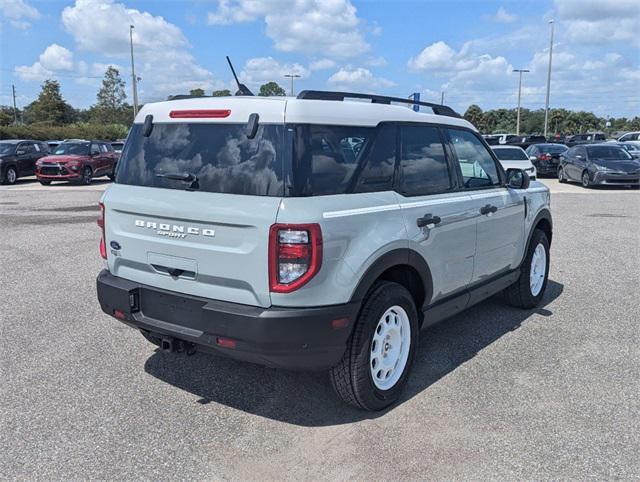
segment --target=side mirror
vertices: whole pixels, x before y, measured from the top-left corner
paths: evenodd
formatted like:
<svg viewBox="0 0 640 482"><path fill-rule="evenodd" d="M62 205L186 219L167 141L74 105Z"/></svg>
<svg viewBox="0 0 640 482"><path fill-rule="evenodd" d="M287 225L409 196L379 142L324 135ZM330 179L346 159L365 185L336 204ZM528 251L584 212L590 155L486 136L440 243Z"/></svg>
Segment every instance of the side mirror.
<svg viewBox="0 0 640 482"><path fill-rule="evenodd" d="M530 184L530 178L528 174L524 170L520 169L507 169L507 183L508 187L515 189L527 189Z"/></svg>

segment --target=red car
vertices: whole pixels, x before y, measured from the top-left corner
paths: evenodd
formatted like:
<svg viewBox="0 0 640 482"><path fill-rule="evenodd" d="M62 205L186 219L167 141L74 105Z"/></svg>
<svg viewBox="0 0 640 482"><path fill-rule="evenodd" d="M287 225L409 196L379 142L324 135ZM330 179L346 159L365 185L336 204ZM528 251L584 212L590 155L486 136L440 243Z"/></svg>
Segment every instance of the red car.
<svg viewBox="0 0 640 482"><path fill-rule="evenodd" d="M70 181L89 185L94 177L108 176L113 181L118 155L113 149L110 143L99 141L65 141L56 147L51 154L38 160L36 164L36 176L41 184L48 185L53 181Z"/></svg>

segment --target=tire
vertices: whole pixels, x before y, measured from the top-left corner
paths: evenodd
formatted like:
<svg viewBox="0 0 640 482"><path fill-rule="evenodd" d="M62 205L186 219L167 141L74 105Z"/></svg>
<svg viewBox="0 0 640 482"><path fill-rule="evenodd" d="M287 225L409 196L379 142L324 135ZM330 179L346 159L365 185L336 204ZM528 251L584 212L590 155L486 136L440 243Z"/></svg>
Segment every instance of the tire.
<svg viewBox="0 0 640 482"><path fill-rule="evenodd" d="M536 229L533 234L524 260L521 266L521 273L517 281L507 288L504 293L507 301L511 306L517 307L525 309L530 309L538 305L542 299L547 285L550 261L549 242L546 235L542 230ZM544 266L538 264L543 253L543 258Z"/></svg>
<svg viewBox="0 0 640 482"><path fill-rule="evenodd" d="M581 183L584 188L589 188L591 187L591 183L588 172L587 171L583 171L581 178Z"/></svg>
<svg viewBox="0 0 640 482"><path fill-rule="evenodd" d="M5 170L5 172L2 180L2 184L8 185L12 185L16 182L18 175L17 176L17 171L15 166L8 166Z"/></svg>
<svg viewBox="0 0 640 482"><path fill-rule="evenodd" d="M408 290L398 283L383 281L377 281L369 292L364 302L342 359L330 372L331 382L338 396L347 403L363 410L378 411L396 402L400 396L411 370L418 341L418 317L414 301ZM384 337L385 331L388 337Z"/></svg>
<svg viewBox="0 0 640 482"><path fill-rule="evenodd" d="M52 181L48 180L39 180L39 183L44 186L48 186L50 185Z"/></svg>
<svg viewBox="0 0 640 482"><path fill-rule="evenodd" d="M564 171L562 167L559 167L558 170L558 179L560 183L567 183L567 180L564 174Z"/></svg>
<svg viewBox="0 0 640 482"><path fill-rule="evenodd" d="M81 179L80 179L79 183L83 185L90 185L93 177L93 172L91 168L92 167L86 166L83 170Z"/></svg>

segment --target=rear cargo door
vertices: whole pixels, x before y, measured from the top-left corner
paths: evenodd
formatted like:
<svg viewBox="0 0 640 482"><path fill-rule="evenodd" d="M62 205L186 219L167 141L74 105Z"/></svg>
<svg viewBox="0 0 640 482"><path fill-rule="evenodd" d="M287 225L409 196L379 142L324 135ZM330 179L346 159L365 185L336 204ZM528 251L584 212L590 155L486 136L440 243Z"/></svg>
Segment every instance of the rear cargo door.
<svg viewBox="0 0 640 482"><path fill-rule="evenodd" d="M250 305L266 307L270 305L268 274L268 245L269 229L276 219L280 198L263 196L233 196L226 194L204 193L126 186L114 184L105 197L106 238L109 270L116 276L151 286L186 294Z"/></svg>
<svg viewBox="0 0 640 482"><path fill-rule="evenodd" d="M282 144L284 124L261 122L255 136L246 136L246 113L241 116L244 122L192 122L154 122L151 134L145 137L142 124L134 124L120 159L116 181L105 195L105 228L109 269L114 275L150 286L206 298L262 307L270 306L268 267L269 228L275 222L283 193L284 176Z"/></svg>

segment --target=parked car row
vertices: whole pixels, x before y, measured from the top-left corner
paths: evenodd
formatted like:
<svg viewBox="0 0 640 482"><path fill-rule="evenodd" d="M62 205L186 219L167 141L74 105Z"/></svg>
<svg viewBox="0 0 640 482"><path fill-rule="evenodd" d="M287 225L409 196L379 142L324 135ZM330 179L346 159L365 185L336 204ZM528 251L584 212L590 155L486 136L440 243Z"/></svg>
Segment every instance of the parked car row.
<svg viewBox="0 0 640 482"><path fill-rule="evenodd" d="M18 178L35 175L39 182L44 185L49 185L53 181L67 181L85 184L90 184L93 178L106 176L113 180L117 163L124 141L109 142L96 140L71 139L62 141L8 140L0 140L0 181L4 184L14 184Z"/></svg>
<svg viewBox="0 0 640 482"><path fill-rule="evenodd" d="M513 168L525 169L533 179L537 176L557 177L560 182L580 182L585 188L597 185L623 185L635 187L640 186L640 147L630 143L614 142L596 144L581 144L571 147L561 144L546 143L530 145L526 151L517 146L504 145L492 147L505 170Z"/></svg>

